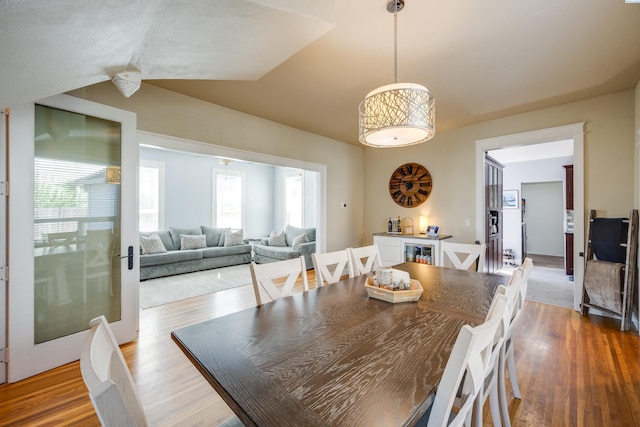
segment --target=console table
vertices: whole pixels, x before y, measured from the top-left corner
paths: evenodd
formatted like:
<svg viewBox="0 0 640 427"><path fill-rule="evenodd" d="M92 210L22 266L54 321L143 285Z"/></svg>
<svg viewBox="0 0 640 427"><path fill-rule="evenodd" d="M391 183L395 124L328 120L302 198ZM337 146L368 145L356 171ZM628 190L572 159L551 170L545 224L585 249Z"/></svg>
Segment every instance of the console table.
<svg viewBox="0 0 640 427"><path fill-rule="evenodd" d="M453 237L450 235L440 235L437 237L429 237L425 235L407 235L383 233L374 233L373 240L378 247L383 265L391 266L406 262L416 262L415 256L419 251L421 255L427 256L427 264L440 266L440 241Z"/></svg>

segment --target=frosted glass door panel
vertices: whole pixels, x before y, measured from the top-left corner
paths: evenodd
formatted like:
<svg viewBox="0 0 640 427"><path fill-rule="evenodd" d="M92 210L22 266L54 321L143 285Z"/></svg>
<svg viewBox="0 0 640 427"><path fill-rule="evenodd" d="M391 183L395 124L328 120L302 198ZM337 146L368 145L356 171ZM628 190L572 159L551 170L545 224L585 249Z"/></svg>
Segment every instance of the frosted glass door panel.
<svg viewBox="0 0 640 427"><path fill-rule="evenodd" d="M35 104L34 208L34 339L37 344L86 330L89 320L99 315L105 315L110 323L121 319L120 276L120 195L121 123L111 121Z"/></svg>

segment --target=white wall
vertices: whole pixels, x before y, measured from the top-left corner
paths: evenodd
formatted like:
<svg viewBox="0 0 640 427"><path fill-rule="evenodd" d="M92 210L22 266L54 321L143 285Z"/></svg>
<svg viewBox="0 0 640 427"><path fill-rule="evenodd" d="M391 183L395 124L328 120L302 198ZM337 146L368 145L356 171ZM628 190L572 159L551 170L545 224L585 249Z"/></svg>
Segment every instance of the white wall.
<svg viewBox="0 0 640 427"><path fill-rule="evenodd" d="M326 178L321 187L325 189L317 198L324 201L325 210L316 220L320 250L331 251L359 245L363 234L364 175L363 147L345 143L242 113L143 83L139 91L129 98L123 98L110 81L70 92L74 96L136 112L138 121L138 130L176 137L269 157L275 157L326 165ZM354 111L354 136L357 136L357 110ZM338 209L339 203L345 201L349 203L347 209Z"/></svg>
<svg viewBox="0 0 640 427"><path fill-rule="evenodd" d="M558 181L564 182L565 178L565 170L562 165L573 164L573 157L563 157L522 162L506 163L503 172L503 182L505 190L515 189L519 191L520 198L523 198L521 184L525 182L530 183ZM519 205L518 209L505 209L503 212L503 247L512 249L516 255L516 263L520 265L522 261L521 216L522 213ZM542 252L531 252L533 253L552 255L551 251L557 253L557 250L553 250L549 248ZM562 198L560 208L562 216L563 202ZM563 256L563 252L561 251L557 256ZM532 229L527 231L531 233Z"/></svg>
<svg viewBox="0 0 640 427"><path fill-rule="evenodd" d="M585 122L584 148L585 152L585 209L595 206L605 206L602 216L627 216L633 198L634 154L634 90L626 90L567 104L475 124L451 130L439 130L433 139L425 143L401 149L365 149L364 162L366 166L364 184L365 201L363 241L372 241L372 233L383 231L389 216L413 217L415 223L419 215L428 215L431 223L441 226L441 233L453 235L457 241L474 242L477 234L474 221L476 196L475 167L475 140L581 122ZM397 206L388 194L388 180L395 168L408 161L414 161L423 165L430 171L433 179L433 192L427 201L418 208L408 209ZM466 225L466 219L471 219L470 226Z"/></svg>
<svg viewBox="0 0 640 427"><path fill-rule="evenodd" d="M605 206L602 216L626 216L634 196L634 128L636 91L631 89L570 103L470 125L452 130L440 129L433 139L423 144L400 149L377 149L360 147L294 129L145 84L130 98L124 99L110 82L72 91L73 95L137 112L138 129L260 153L313 162L327 165L326 217L318 219L327 223L327 251L372 242L372 233L384 230L389 216L411 217L416 225L419 215L428 215L431 223L441 226L441 233L453 234L456 240L473 242L477 235L473 220L475 213L475 140L585 121L585 206ZM431 197L418 208L406 209L395 204L388 194L388 179L396 167L409 161L421 163L431 172L434 188ZM357 132L357 112L354 113L354 134ZM339 208L342 201L349 203L346 209Z"/></svg>
<svg viewBox="0 0 640 427"><path fill-rule="evenodd" d="M212 170L224 168L215 157L196 155L180 152L140 147L140 159L162 161L165 165L165 227L182 227L213 226L213 187ZM267 235L273 227L274 209L274 167L272 166L241 162L231 162L227 167L227 171L240 171L245 173L245 185L246 197L244 217L244 237L259 237Z"/></svg>
<svg viewBox="0 0 640 427"><path fill-rule="evenodd" d="M556 182L522 183L522 197L526 199L526 207L524 217L527 229L527 236L526 249L528 254L534 254L564 257L563 206L563 184L561 180Z"/></svg>

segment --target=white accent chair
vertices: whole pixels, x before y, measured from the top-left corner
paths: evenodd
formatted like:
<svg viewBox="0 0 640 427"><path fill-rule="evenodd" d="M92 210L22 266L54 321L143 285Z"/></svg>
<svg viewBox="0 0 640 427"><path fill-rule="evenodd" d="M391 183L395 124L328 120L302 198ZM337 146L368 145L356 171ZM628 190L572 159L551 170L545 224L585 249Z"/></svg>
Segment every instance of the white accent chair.
<svg viewBox="0 0 640 427"><path fill-rule="evenodd" d="M486 320L483 324L473 327L465 325L461 328L445 368L432 405L428 412L427 427L456 427L466 424L470 420L476 399L482 389L485 378L484 373L490 365L492 349L494 345L496 334L505 314L506 304L506 298L502 295L498 295L494 300ZM457 414L452 411L454 404L458 409Z"/></svg>
<svg viewBox="0 0 640 427"><path fill-rule="evenodd" d="M103 427L146 426L147 421L132 378L120 349L105 317L100 316L90 321L90 329L82 350L80 360L80 366L83 379L89 391L90 398L100 421Z"/></svg>
<svg viewBox="0 0 640 427"><path fill-rule="evenodd" d="M452 267L461 270L470 270L482 272L484 271L486 244L473 244L455 243L443 241L441 244L441 263L443 267Z"/></svg>
<svg viewBox="0 0 640 427"><path fill-rule="evenodd" d="M362 275L374 271L381 266L381 259L377 245L373 243L373 245L355 248L348 248L349 255L351 259L352 264L355 275Z"/></svg>
<svg viewBox="0 0 640 427"><path fill-rule="evenodd" d="M273 301L277 299L291 295L295 284L299 277L301 277L304 291L308 291L309 288L304 255L298 258L262 264L251 263L250 268L255 295L258 306L268 302L267 298ZM280 285L284 280L284 284Z"/></svg>
<svg viewBox="0 0 640 427"><path fill-rule="evenodd" d="M323 287L325 283L330 284L338 282L344 274L346 268L349 278L354 277L354 273L351 258L347 250L345 250L323 253L313 253L312 257L316 280L317 287Z"/></svg>

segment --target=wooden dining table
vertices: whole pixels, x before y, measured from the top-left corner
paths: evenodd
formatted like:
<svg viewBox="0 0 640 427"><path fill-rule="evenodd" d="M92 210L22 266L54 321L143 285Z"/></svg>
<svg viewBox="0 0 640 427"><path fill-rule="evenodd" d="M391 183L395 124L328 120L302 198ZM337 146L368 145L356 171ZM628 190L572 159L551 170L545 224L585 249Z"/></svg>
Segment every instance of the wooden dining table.
<svg viewBox="0 0 640 427"><path fill-rule="evenodd" d="M412 426L419 422L430 406L459 330L465 324L477 325L483 322L498 284L507 284L508 276L464 271L414 263L404 263L393 267L407 272L422 284L423 292L418 301L395 304L368 297L364 285L369 275L358 276L249 309L173 331L171 337L245 425L270 426Z"/></svg>

